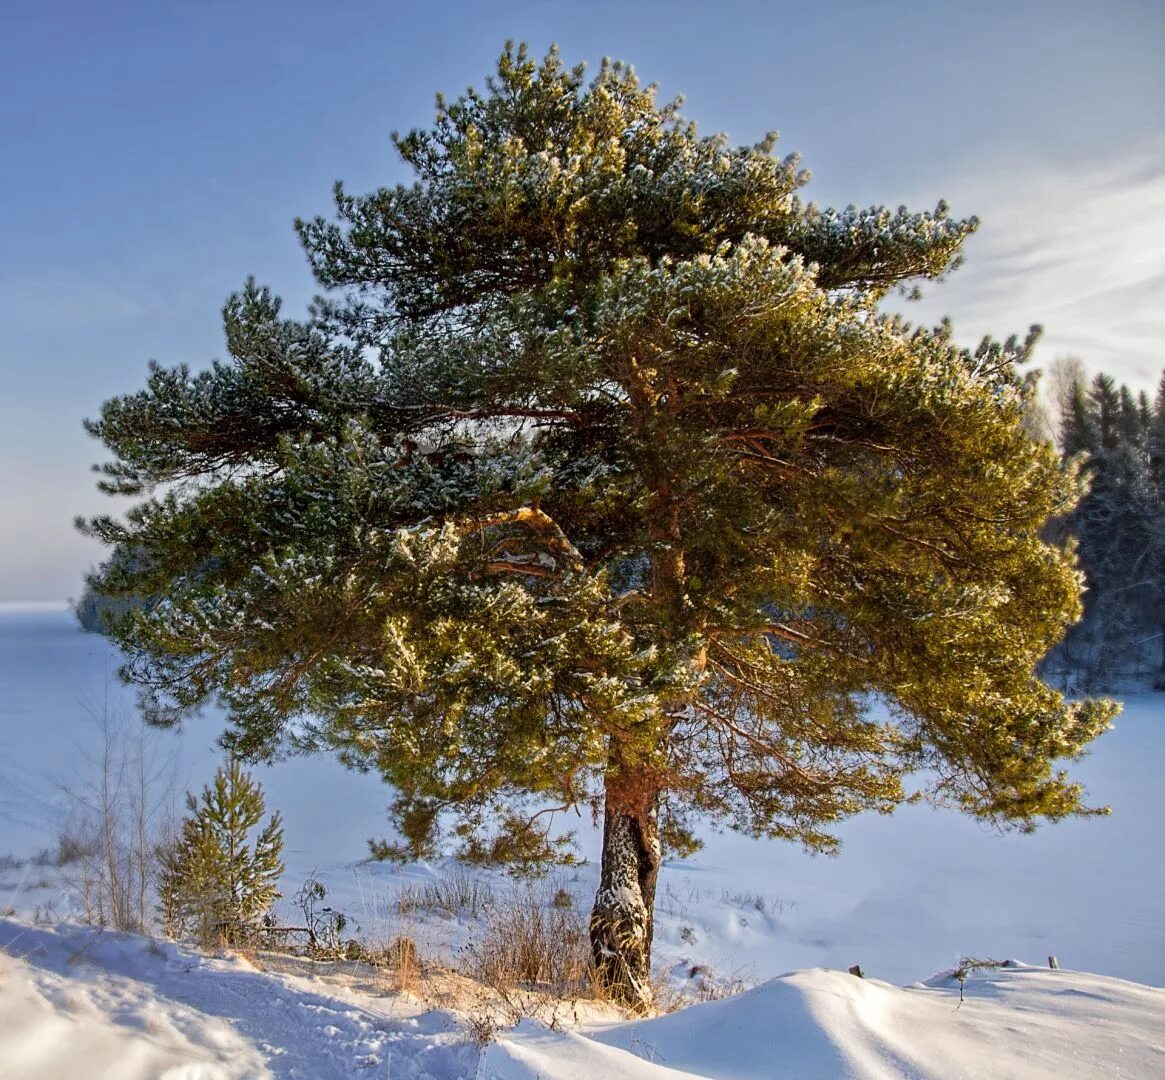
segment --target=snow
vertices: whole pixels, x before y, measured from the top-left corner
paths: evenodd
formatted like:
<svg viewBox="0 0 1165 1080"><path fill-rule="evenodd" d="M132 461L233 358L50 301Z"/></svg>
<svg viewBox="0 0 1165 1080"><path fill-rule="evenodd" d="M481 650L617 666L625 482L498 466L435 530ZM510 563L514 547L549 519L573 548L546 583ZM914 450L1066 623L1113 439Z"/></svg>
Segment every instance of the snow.
<svg viewBox="0 0 1165 1080"><path fill-rule="evenodd" d="M1101 976L1017 965L968 975L961 1004L955 979L947 977L905 988L820 968L783 975L741 995L652 1019L563 1030L526 1019L483 1046L457 1011L426 1008L405 995L369 992L368 981L336 971L311 977L260 970L244 959L204 956L176 945L80 927L42 927L0 919L0 1076L188 1080L276 1077L329 1080L366 1075L411 1080L622 1080L715 1077L731 1080L870 1078L1038 1078L1149 1077L1165 1075L1165 991Z"/></svg>
<svg viewBox="0 0 1165 1080"><path fill-rule="evenodd" d="M591 1071L561 1072L561 1076L713 1076L727 1080L874 1078L1058 1078L1112 1076L1147 1077L1165 1075L1165 991L1093 975L1016 966L968 977L962 1005L953 978L905 988L820 968L780 976L745 994L646 1021L621 1024L593 1035L600 1046L620 1048L656 1067L648 1071L604 1071L599 1053L591 1053ZM527 1025L502 1038L490 1055L498 1061L512 1057L542 1077L556 1077L555 1063L561 1054L580 1059L588 1048L579 1036L557 1035Z"/></svg>
<svg viewBox="0 0 1165 1080"><path fill-rule="evenodd" d="M1165 695L1129 697L1115 727L1073 771L1114 814L1045 828L1033 836L1000 836L959 815L910 806L889 818L873 815L845 823L838 858L809 858L793 846L713 833L697 857L667 864L660 877L654 964L669 993L697 998L736 985L754 990L668 1016L612 1027L585 1020L564 1030L526 1020L478 1052L464 1006L433 1009L360 981L258 971L239 959L202 957L175 946L53 923L77 910L56 868L29 858L58 844L70 782L95 750L93 713L132 712L132 695L116 682L117 655L106 639L79 631L63 607L0 606L0 909L18 913L0 924L0 1078L123 1077L350 1076L516 1078L618 1077L1165 1076L1162 991L1135 984L1165 985L1165 861L1160 858L1158 773L1165 749ZM290 898L313 870L336 905L373 937L407 931L426 958L453 960L475 931L468 914L400 913L397 896L449 872L445 861L395 867L366 863L366 839L385 833L383 783L323 757L287 761L257 770L270 810L282 811L288 845L283 890ZM155 733L155 749L172 758L182 790L202 787L220 760L214 742L221 720L212 714L176 733ZM587 821L572 820L588 863L553 880L586 912L597 888L597 836ZM962 1005L950 978L917 983L968 954L1034 962L971 975ZM1044 968L1051 953L1074 972ZM857 979L844 971L858 962L871 978ZM495 891L512 887L495 874Z"/></svg>
<svg viewBox="0 0 1165 1080"><path fill-rule="evenodd" d="M452 1014L419 1008L400 996L379 999L344 986L327 986L314 979L258 971L243 959L205 957L176 945L155 943L146 938L72 927L43 928L2 920L0 928L0 990L0 1078L107 1077L122 1080L162 1076L168 1080L229 1080L269 1076L337 1080L361 1075L409 1078L472 1076L477 1053Z"/></svg>

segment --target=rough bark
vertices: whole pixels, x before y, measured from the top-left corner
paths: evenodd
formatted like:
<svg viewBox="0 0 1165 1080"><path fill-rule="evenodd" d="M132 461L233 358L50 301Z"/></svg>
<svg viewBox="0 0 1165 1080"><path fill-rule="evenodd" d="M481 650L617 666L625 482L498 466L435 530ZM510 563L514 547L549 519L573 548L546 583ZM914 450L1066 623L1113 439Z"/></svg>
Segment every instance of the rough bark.
<svg viewBox="0 0 1165 1080"><path fill-rule="evenodd" d="M656 782L647 774L627 768L613 771L607 781L600 883L590 921L591 943L598 979L607 994L618 1003L640 1011L648 1011L653 1001L650 981L654 902L661 855L658 827L659 790Z"/></svg>
<svg viewBox="0 0 1165 1080"><path fill-rule="evenodd" d="M590 921L591 944L598 980L612 1000L643 1013L652 1007L651 964L655 894L661 860L659 809L663 777L649 766L620 760L615 752L605 780L604 825L600 883ZM686 563L681 542L679 506L670 479L665 475L647 478L654 492L649 533L652 541L651 597L663 618L666 637L675 633L681 618ZM658 395L633 362L628 374L629 395L639 430L646 434L659 403ZM676 401L675 387L669 387L669 401Z"/></svg>

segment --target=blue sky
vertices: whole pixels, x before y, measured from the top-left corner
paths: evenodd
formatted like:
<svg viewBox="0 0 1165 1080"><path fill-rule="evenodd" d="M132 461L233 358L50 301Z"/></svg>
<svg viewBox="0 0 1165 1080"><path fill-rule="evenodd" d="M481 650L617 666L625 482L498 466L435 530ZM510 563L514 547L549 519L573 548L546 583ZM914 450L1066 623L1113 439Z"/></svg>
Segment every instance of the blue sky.
<svg viewBox="0 0 1165 1080"><path fill-rule="evenodd" d="M950 313L962 340L1047 325L1040 363L1070 352L1140 387L1153 388L1165 361L1165 10L1159 0L882 3L870 0L782 3L392 3L92 3L49 1L4 9L0 41L0 457L7 469L0 523L0 600L64 599L80 592L82 573L102 552L72 531L72 516L108 509L87 468L103 456L79 425L106 397L140 387L148 359L199 366L222 354L219 308L249 273L281 292L291 314L300 313L314 289L290 225L294 217L328 212L335 178L357 191L405 179L387 134L430 122L435 91L454 95L486 75L506 38L528 41L537 54L557 40L567 62L625 59L667 96L684 93L687 116L742 143L779 129L781 152L800 151L815 176L808 193L820 202L930 206L940 197L984 220L963 268L913 310L926 322Z"/></svg>

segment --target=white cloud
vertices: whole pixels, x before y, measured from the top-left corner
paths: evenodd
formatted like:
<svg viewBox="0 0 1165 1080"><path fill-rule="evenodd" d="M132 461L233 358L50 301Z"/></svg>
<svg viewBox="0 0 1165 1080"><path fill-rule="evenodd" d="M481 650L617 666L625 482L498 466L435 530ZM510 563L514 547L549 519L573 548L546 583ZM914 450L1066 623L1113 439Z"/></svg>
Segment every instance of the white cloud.
<svg viewBox="0 0 1165 1080"><path fill-rule="evenodd" d="M971 345L984 335L1005 336L1039 322L1046 330L1036 357L1045 368L1056 355L1077 354L1091 371L1103 370L1138 388L1154 389L1165 362L1165 139L1132 146L1122 155L1073 166L1023 158L1018 151L1005 163L948 177L942 188L958 212L975 211L983 222L966 246L967 263L943 285L930 287L922 302L907 307L912 321L930 323L949 313L959 340Z"/></svg>

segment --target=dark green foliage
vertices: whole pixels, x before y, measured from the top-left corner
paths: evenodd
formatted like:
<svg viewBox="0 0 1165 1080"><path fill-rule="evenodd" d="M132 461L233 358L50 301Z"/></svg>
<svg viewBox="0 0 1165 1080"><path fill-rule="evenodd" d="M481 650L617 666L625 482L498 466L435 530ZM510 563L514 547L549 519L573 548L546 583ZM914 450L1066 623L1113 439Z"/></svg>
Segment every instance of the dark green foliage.
<svg viewBox="0 0 1165 1080"><path fill-rule="evenodd" d="M158 883L159 913L167 934L174 937L194 935L202 944L237 943L251 936L280 894L275 886L284 868L281 858L283 838L279 813L272 815L255 838L252 834L262 821L265 809L261 788L235 759L227 767L219 769L212 784L204 788L200 799L187 795L189 815L183 822L177 839L162 852Z"/></svg>
<svg viewBox="0 0 1165 1080"><path fill-rule="evenodd" d="M1022 430L1032 386L1020 373L1031 339L958 349L947 326L928 331L878 313L887 292L948 271L975 221L903 210L822 210L801 201L798 160L772 157L775 135L753 147L702 136L623 66L605 63L595 80L508 48L486 90L440 106L434 128L396 139L417 183L355 197L337 188L337 219L297 225L319 282L332 291L305 325L281 319L277 300L251 283L225 309L230 360L200 374L152 368L146 391L108 402L90 428L115 454L106 485L144 496L122 522L103 517L86 527L116 548L147 551L148 564L101 580L110 593L165 598L116 627L154 718L167 723L217 694L232 711L231 747L250 757L321 746L393 783L401 841L383 852L424 854L448 822L470 856L541 862L568 839L548 830L542 807L613 809L649 910L661 839L690 850L693 815L830 851L836 822L867 807L888 812L910 795L909 775L934 799L1011 826L1087 811L1061 767L1109 725L1110 703L1067 703L1034 676L1034 667L1080 611L1073 557L1040 538L1046 519L1073 506L1075 475ZM870 693L890 703L889 721L867 711Z"/></svg>
<svg viewBox="0 0 1165 1080"><path fill-rule="evenodd" d="M124 570L137 571L141 566L125 564L136 563L141 555L126 548L117 548L108 562L97 570L88 575L82 597L74 604L74 612L79 623L86 631L105 634L116 621L126 615L131 609L144 603L143 598L134 596L111 596L102 591L102 583Z"/></svg>
<svg viewBox="0 0 1165 1080"><path fill-rule="evenodd" d="M1144 393L1137 397L1106 374L1099 374L1087 386L1081 377L1073 381L1061 421L1061 441L1064 454L1077 457L1087 482L1087 492L1066 520L1067 527L1078 542L1080 562L1086 576L1085 617L1051 658L1049 668L1086 689L1125 684L1161 673L1161 638L1165 607L1165 458L1165 395L1159 393L1155 408Z"/></svg>

